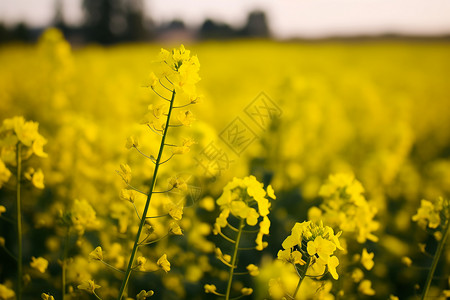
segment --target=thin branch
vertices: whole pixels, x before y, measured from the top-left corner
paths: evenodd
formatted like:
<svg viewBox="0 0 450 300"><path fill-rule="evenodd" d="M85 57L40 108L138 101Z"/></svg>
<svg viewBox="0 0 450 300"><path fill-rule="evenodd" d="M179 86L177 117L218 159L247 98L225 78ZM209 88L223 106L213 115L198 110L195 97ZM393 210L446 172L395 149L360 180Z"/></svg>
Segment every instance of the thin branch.
<svg viewBox="0 0 450 300"><path fill-rule="evenodd" d="M247 275L250 273L248 272L235 272L234 275Z"/></svg>
<svg viewBox="0 0 450 300"><path fill-rule="evenodd" d="M149 159L154 163L155 163L155 158L151 156L149 156L145 154L135 146L134 147L140 154Z"/></svg>
<svg viewBox="0 0 450 300"><path fill-rule="evenodd" d="M155 191L152 193L166 193L171 191L176 188L175 187L174 185L171 189L164 191Z"/></svg>
<svg viewBox="0 0 450 300"><path fill-rule="evenodd" d="M169 216L168 212L167 214L155 216L150 216L146 217L146 219L159 218Z"/></svg>
<svg viewBox="0 0 450 300"><path fill-rule="evenodd" d="M223 238L231 243L235 244L236 243L235 241L224 234L219 230L218 232Z"/></svg>
<svg viewBox="0 0 450 300"><path fill-rule="evenodd" d="M156 94L161 98L169 102L170 102L170 99L168 99L159 94L152 86L151 88L155 93Z"/></svg>
<svg viewBox="0 0 450 300"><path fill-rule="evenodd" d="M168 235L169 237L169 233L167 233L167 234L160 238L152 241L151 242L143 243L145 240L143 242L139 243L139 246L148 245L155 243L167 237Z"/></svg>
<svg viewBox="0 0 450 300"><path fill-rule="evenodd" d="M157 132L157 129L156 129L151 126L149 125L151 124L147 124L147 125L153 132L162 137L163 135L161 133Z"/></svg>
<svg viewBox="0 0 450 300"><path fill-rule="evenodd" d="M9 251L6 247L7 246L2 246L4 247L1 247L8 255L16 261L17 261L17 259L14 255L14 254Z"/></svg>
<svg viewBox="0 0 450 300"><path fill-rule="evenodd" d="M140 221L141 219L141 218L138 211L136 206L134 202L132 202L134 208L137 216Z"/></svg>
<svg viewBox="0 0 450 300"><path fill-rule="evenodd" d="M172 90L168 88L164 85L160 79L158 80L161 85L162 86L167 90L171 92L172 92Z"/></svg>
<svg viewBox="0 0 450 300"><path fill-rule="evenodd" d="M162 162L158 163L161 165L169 161L174 155L173 152L170 157L166 160Z"/></svg>
<svg viewBox="0 0 450 300"><path fill-rule="evenodd" d="M126 272L117 268L102 260L99 261L101 262L110 268L116 271L121 273L125 273Z"/></svg>
<svg viewBox="0 0 450 300"><path fill-rule="evenodd" d="M173 83L169 80L167 76L165 76L166 80L173 85Z"/></svg>
<svg viewBox="0 0 450 300"><path fill-rule="evenodd" d="M0 219L4 219L3 220L12 224L13 224L17 223L12 219L9 218L2 215L1 214Z"/></svg>
<svg viewBox="0 0 450 300"><path fill-rule="evenodd" d="M176 109L179 108L183 108L193 104L192 102L189 103L184 105L179 106L175 106L172 108Z"/></svg>

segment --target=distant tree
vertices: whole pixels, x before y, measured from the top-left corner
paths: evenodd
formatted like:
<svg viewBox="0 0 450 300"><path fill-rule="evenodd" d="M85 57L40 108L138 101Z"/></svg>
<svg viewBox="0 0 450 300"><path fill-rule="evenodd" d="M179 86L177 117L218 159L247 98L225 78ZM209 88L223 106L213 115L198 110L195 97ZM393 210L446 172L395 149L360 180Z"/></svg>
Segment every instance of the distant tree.
<svg viewBox="0 0 450 300"><path fill-rule="evenodd" d="M199 30L200 38L205 39L227 39L235 37L238 33L229 26L230 25L224 24L219 24L209 19L207 19L202 25Z"/></svg>
<svg viewBox="0 0 450 300"><path fill-rule="evenodd" d="M109 44L124 41L133 41L146 39L148 32L144 24L143 4L142 0L83 0L83 5L85 20L84 32L89 41L93 41L105 44Z"/></svg>
<svg viewBox="0 0 450 300"><path fill-rule="evenodd" d="M95 41L104 44L109 44L115 42L115 35L113 32L113 21L117 10L120 5L120 0L83 0L83 5L85 20L84 30L88 41Z"/></svg>
<svg viewBox="0 0 450 300"><path fill-rule="evenodd" d="M61 0L56 0L55 3L54 9L55 13L53 18L53 22L54 26L60 29L61 31L66 32L68 28L66 24L65 24L63 12L63 1Z"/></svg>
<svg viewBox="0 0 450 300"><path fill-rule="evenodd" d="M29 41L31 40L30 31L28 27L25 23L21 22L14 27L11 32L11 39L15 41Z"/></svg>
<svg viewBox="0 0 450 300"><path fill-rule="evenodd" d="M267 19L265 13L261 11L253 11L255 12L251 12L248 16L246 25L244 27L241 32L243 36L250 37L257 37L264 38L269 37L270 33L269 32L269 27L267 23Z"/></svg>
<svg viewBox="0 0 450 300"><path fill-rule="evenodd" d="M144 9L142 0L128 0L126 15L127 27L126 39L133 41L137 41L146 39L149 35L149 29L145 27L145 19L143 13Z"/></svg>

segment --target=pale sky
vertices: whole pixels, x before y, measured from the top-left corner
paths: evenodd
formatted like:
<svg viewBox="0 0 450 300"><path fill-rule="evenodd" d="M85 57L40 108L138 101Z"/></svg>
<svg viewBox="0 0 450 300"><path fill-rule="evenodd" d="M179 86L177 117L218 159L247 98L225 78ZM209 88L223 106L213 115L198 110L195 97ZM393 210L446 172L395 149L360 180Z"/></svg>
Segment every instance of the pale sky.
<svg viewBox="0 0 450 300"><path fill-rule="evenodd" d="M157 23L167 22L175 18L183 20L188 26L200 26L206 18L210 18L227 23L235 27L243 25L249 12L258 9L265 11L272 32L279 38L302 37L320 37L332 35L378 34L391 33L428 35L439 34L450 34L450 0L144 0L146 14ZM51 21L54 13L53 9L55 0L0 0L0 22L12 24L22 21L34 26L47 26ZM82 22L81 0L63 0L65 18L69 23L76 24Z"/></svg>

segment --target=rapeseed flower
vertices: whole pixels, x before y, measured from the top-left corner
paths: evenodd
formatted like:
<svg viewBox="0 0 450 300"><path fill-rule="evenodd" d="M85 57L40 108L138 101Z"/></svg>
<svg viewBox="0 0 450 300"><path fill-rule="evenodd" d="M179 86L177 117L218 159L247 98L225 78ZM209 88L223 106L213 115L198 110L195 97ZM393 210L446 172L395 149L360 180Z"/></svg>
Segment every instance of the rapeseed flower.
<svg viewBox="0 0 450 300"><path fill-rule="evenodd" d="M42 273L45 273L49 263L46 259L42 257L37 257L39 258L32 257L32 262L31 260L30 266L35 269Z"/></svg>
<svg viewBox="0 0 450 300"><path fill-rule="evenodd" d="M8 182L9 178L11 177L11 173L9 169L7 168L2 159L0 159L0 188L2 187L4 183Z"/></svg>
<svg viewBox="0 0 450 300"><path fill-rule="evenodd" d="M278 251L278 259L291 264L305 266L309 270L308 274L312 276L320 276L324 275L326 267L334 279L338 279L338 275L335 268L339 265L339 261L337 257L333 255L336 249L343 250L338 239L341 232L335 235L333 229L327 226L323 226L323 222L315 223L310 221L306 221L301 223L296 223L292 229L291 234L283 241L282 246L283 250Z"/></svg>
<svg viewBox="0 0 450 300"><path fill-rule="evenodd" d="M89 280L85 281L81 284L76 287L79 289L84 290L91 294L94 294L96 289L100 288L102 286L95 284L96 283L92 280Z"/></svg>
<svg viewBox="0 0 450 300"><path fill-rule="evenodd" d="M170 267L171 265L167 258L167 256L168 255L164 254L158 259L157 264L158 266L167 273L168 272L170 271Z"/></svg>
<svg viewBox="0 0 450 300"><path fill-rule="evenodd" d="M15 292L11 289L9 289L6 285L2 284L0 284L0 299L2 299L6 300L11 299L15 297Z"/></svg>

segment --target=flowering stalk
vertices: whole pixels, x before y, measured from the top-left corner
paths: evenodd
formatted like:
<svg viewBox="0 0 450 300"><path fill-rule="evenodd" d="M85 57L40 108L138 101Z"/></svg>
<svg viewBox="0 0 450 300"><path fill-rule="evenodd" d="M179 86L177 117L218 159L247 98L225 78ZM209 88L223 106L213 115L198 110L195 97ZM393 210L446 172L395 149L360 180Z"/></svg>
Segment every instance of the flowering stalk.
<svg viewBox="0 0 450 300"><path fill-rule="evenodd" d="M267 242L263 242L263 236L269 234L270 222L268 216L271 205L269 199L276 199L273 188L269 185L265 191L263 184L257 181L253 175L242 179L235 178L224 187L222 195L217 200L217 204L220 206L221 212L214 225L214 234L219 235L234 245L233 255L223 254L220 248L216 248L216 257L225 265L229 268L229 276L226 290L224 294L218 292L215 285L208 284L204 285L205 293L211 293L229 300L231 293L231 288L234 275L250 274L250 276L257 276L259 272L258 267L252 264L248 265L246 268L248 272L240 272L236 273L238 252L243 249L248 250L252 249L261 251L267 246ZM243 233L257 233L254 247L239 248ZM241 289L241 295L232 299L238 299L242 297L251 295L254 289L245 287ZM240 224L236 228L229 223L229 218L238 219ZM259 225L259 230L244 230L246 225L253 226ZM228 228L227 231L234 231L233 238L228 236L226 232L222 232L222 228Z"/></svg>
<svg viewBox="0 0 450 300"><path fill-rule="evenodd" d="M312 276L320 278L329 273L336 281L339 277L336 268L339 264L338 258L333 255L336 249L343 250L338 239L341 233L335 234L331 227L323 225L322 220L317 224L310 221L306 221L302 223L296 223L292 229L291 234L283 241L282 246L283 250L280 250L277 255L280 260L293 265L298 276L299 280L295 290L292 296L288 294L289 298L294 299L298 292L303 281L306 276ZM301 266L302 270L300 274L297 265Z"/></svg>
<svg viewBox="0 0 450 300"><path fill-rule="evenodd" d="M299 275L299 280L295 290L293 294L292 298L295 299L298 292L303 281L306 276L307 271L309 267L311 260L311 258L310 257L307 261L306 266L304 268L302 273L300 274ZM295 263L294 266L295 268Z"/></svg>
<svg viewBox="0 0 450 300"><path fill-rule="evenodd" d="M233 255L230 268L228 281L226 293L226 300L229 300L230 296L232 282L235 268L237 267L236 262L238 254L239 246L240 241L242 232L245 225L245 220L241 218L240 222L237 236L235 242L235 246Z"/></svg>
<svg viewBox="0 0 450 300"><path fill-rule="evenodd" d="M159 149L159 152L155 162L155 167L150 185L150 190L148 194L146 202L135 241L128 265L119 293L118 300L122 299L123 294L127 286L129 278L131 274L136 253L139 246L139 242L140 236L144 226L146 220L147 212L149 208L155 185L157 175L163 152L168 129L169 128L171 113L172 113L175 96L176 92L173 89L169 109L167 114L167 118Z"/></svg>
<svg viewBox="0 0 450 300"><path fill-rule="evenodd" d="M61 277L62 300L65 300L65 296L66 294L65 290L66 284L66 271L67 263L66 261L68 252L70 233L70 228L71 227L67 226L67 230L66 234L64 238L64 244L63 255L61 265L62 263L62 279Z"/></svg>
<svg viewBox="0 0 450 300"><path fill-rule="evenodd" d="M447 220L446 225L444 229L442 238L439 243L437 250L434 256L431 268L428 274L427 281L426 279L425 287L422 294L421 299L422 300L426 299L427 294L429 289L437 266L445 244L447 238L449 234L450 222L449 220Z"/></svg>
<svg viewBox="0 0 450 300"><path fill-rule="evenodd" d="M17 224L17 237L18 243L17 264L17 300L21 300L22 292L22 227L21 204L21 150L22 148L20 140L16 147L16 157L17 175L16 190Z"/></svg>

